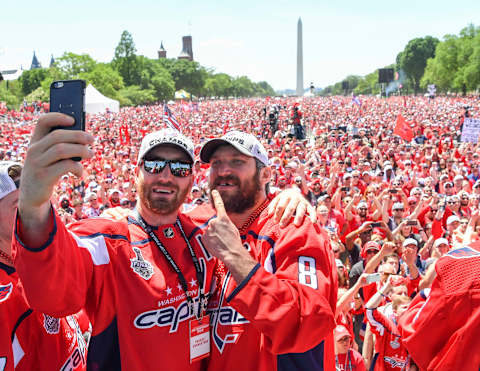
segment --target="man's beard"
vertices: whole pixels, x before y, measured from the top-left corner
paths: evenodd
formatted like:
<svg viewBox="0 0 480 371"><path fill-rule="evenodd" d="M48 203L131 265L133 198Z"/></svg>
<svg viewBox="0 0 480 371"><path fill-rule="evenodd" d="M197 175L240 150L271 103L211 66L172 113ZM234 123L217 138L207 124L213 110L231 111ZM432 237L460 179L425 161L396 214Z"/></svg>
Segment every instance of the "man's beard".
<svg viewBox="0 0 480 371"><path fill-rule="evenodd" d="M219 191L223 201L226 211L234 213L242 213L254 206L261 191L260 176L260 172L257 170L253 178L245 181L242 183L240 179L233 175L222 177L217 177L210 186L211 190L216 189L217 186L222 183L228 183L236 185L239 188L234 192L227 192Z"/></svg>
<svg viewBox="0 0 480 371"><path fill-rule="evenodd" d="M141 184L137 186L137 191L140 201L151 211L157 214L162 215L167 215L177 211L183 203L189 191L189 186L185 187L185 189L180 189L177 185L170 183L162 184L160 185L171 187L175 192L175 197L171 199L161 198L158 197L159 194L155 194L156 197L152 197L153 193L152 188L156 186L160 186L159 182L149 185Z"/></svg>

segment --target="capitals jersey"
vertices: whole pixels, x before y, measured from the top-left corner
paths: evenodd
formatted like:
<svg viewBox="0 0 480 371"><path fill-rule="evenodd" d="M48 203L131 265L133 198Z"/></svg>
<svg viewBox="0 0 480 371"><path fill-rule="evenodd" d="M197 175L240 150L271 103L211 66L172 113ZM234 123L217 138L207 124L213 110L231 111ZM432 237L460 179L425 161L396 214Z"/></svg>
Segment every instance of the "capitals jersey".
<svg viewBox="0 0 480 371"><path fill-rule="evenodd" d="M237 283L222 266L217 270L214 294L209 303L209 311L211 315L211 355L208 370L335 370L333 342L334 315L336 310L337 288L336 268L328 237L321 229L306 219L300 228L291 224L282 230L264 210L241 237L244 246L258 263L243 282ZM206 207L198 207L191 212L200 218L209 214Z"/></svg>
<svg viewBox="0 0 480 371"><path fill-rule="evenodd" d="M405 345L415 363L423 370L445 371L449 370L478 371L480 366L480 243L475 241L472 245L452 250L438 260L435 267L437 275L428 294L423 292L416 296L405 313L400 320L399 324Z"/></svg>
<svg viewBox="0 0 480 371"><path fill-rule="evenodd" d="M15 263L24 283L27 297L33 307L53 315L64 316L84 307L93 324L93 335L88 358L88 367L93 370L197 370L201 368L200 362L190 363L189 346L189 321L195 317L193 311L188 307L185 293L175 272L163 254L145 231L128 219L117 221L102 218L82 220L71 225L67 229L55 214L53 231L46 245L38 249L23 246L17 233L20 221L17 221L14 243L16 254ZM175 261L187 281L189 294L198 306L199 298L199 284L191 255L177 224L159 226L154 232ZM208 291L213 273L214 259L206 253L199 243L199 231L186 216L179 215L182 227L199 260L204 283ZM48 285L44 282L48 276Z"/></svg>
<svg viewBox="0 0 480 371"><path fill-rule="evenodd" d="M401 336L397 328L396 324L376 309L368 309L367 307L366 312L367 318L371 326L372 333L376 335L376 348L379 354L375 364L374 371L402 371L407 369L408 359L408 355L405 347L403 346Z"/></svg>
<svg viewBox="0 0 480 371"><path fill-rule="evenodd" d="M76 315L59 318L55 318L31 309L26 301L23 288L15 269L0 263L0 317L1 321L0 332L0 371L29 371L33 370L46 371L86 371L87 345L78 322Z"/></svg>

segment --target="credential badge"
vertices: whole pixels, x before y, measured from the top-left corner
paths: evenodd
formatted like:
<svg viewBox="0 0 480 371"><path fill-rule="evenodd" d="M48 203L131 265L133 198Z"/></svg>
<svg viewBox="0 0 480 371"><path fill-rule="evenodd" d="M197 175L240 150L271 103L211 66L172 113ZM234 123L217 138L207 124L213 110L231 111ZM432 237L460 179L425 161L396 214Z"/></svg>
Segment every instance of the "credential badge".
<svg viewBox="0 0 480 371"><path fill-rule="evenodd" d="M57 334L59 333L60 321L58 318L55 318L45 314L43 314L44 318L44 327L47 333L53 335L53 334Z"/></svg>
<svg viewBox="0 0 480 371"><path fill-rule="evenodd" d="M136 273L144 279L149 280L152 276L154 272L153 268L151 263L145 260L144 259L142 255L141 250L138 248L133 248L134 252L135 252L136 256L135 258L131 259L131 267L135 273Z"/></svg>
<svg viewBox="0 0 480 371"><path fill-rule="evenodd" d="M169 227L163 230L164 236L169 239L174 237L174 232L173 228Z"/></svg>

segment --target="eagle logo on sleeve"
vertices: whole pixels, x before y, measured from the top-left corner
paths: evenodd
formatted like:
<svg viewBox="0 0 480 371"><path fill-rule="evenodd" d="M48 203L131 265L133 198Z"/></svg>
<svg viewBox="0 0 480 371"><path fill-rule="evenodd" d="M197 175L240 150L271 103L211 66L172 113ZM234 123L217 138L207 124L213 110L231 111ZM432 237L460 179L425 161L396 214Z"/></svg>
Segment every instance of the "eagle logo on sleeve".
<svg viewBox="0 0 480 371"><path fill-rule="evenodd" d="M7 300L10 295L12 291L13 287L12 283L10 282L9 284L5 285L0 285L0 302Z"/></svg>

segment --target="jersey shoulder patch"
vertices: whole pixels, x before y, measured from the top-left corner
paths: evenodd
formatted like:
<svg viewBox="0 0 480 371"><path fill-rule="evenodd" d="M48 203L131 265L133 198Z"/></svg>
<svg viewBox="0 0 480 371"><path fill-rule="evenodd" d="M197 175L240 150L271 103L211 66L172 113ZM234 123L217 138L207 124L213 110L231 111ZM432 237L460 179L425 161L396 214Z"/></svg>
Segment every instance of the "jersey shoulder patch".
<svg viewBox="0 0 480 371"><path fill-rule="evenodd" d="M449 251L445 256L447 256L456 259L464 259L469 258L480 257L480 252L468 246L467 246L460 248Z"/></svg>
<svg viewBox="0 0 480 371"><path fill-rule="evenodd" d="M11 282L5 285L0 285L0 302L6 301L10 295L13 289L13 285Z"/></svg>

